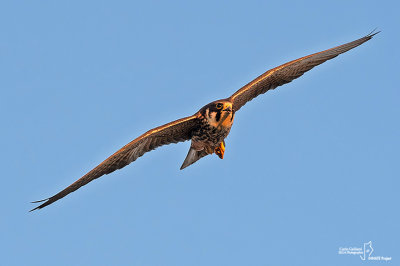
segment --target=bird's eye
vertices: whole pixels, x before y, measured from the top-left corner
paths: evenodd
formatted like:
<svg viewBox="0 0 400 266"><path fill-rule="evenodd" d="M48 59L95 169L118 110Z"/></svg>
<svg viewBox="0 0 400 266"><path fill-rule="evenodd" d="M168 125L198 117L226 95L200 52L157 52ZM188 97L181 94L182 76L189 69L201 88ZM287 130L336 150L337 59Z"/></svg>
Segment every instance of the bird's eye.
<svg viewBox="0 0 400 266"><path fill-rule="evenodd" d="M222 109L223 108L223 104L221 103L217 103L216 106L217 109Z"/></svg>

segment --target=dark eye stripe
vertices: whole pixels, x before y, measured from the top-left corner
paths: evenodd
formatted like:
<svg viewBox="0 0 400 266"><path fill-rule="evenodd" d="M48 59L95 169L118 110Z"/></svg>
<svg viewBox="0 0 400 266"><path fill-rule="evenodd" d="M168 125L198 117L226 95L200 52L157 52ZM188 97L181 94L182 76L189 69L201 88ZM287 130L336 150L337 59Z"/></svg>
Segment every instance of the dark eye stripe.
<svg viewBox="0 0 400 266"><path fill-rule="evenodd" d="M210 109L206 109L209 111L208 115L210 119L211 117L211 113Z"/></svg>
<svg viewBox="0 0 400 266"><path fill-rule="evenodd" d="M220 122L219 121L221 117L221 112L219 111L216 112L216 117L215 118L216 122Z"/></svg>

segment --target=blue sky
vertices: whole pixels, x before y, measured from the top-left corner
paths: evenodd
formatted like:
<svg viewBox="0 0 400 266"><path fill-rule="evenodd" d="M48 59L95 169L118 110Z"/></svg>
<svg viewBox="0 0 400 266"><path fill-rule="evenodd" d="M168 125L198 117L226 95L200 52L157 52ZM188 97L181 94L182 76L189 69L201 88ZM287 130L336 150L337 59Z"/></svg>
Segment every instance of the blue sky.
<svg viewBox="0 0 400 266"><path fill-rule="evenodd" d="M2 168L0 265L337 265L394 264L398 258L399 220L398 207L400 131L399 78L399 5L394 1L304 1L295 3L288 1L227 1L223 2L153 1L10 1L0 4L0 89ZM179 170L189 147L189 142L166 146L147 154L127 167L93 182L43 210L27 213L34 205L28 202L51 196L80 177L122 146L151 128L194 113L208 102L228 96L264 71L293 59L362 37L376 27L383 31L371 41L312 70L297 80L255 99L237 113L223 161L212 155L183 170ZM393 256L393 262L362 261L357 255L338 255L339 247L358 247L371 240L375 256Z"/></svg>

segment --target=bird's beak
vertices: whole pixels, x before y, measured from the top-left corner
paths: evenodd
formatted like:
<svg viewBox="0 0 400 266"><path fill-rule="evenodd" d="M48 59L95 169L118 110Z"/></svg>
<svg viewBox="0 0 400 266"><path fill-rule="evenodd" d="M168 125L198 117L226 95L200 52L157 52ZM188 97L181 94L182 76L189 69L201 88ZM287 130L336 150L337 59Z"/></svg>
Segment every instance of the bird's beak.
<svg viewBox="0 0 400 266"><path fill-rule="evenodd" d="M231 106L228 106L228 107L222 110L223 111L230 113L232 112L232 110Z"/></svg>

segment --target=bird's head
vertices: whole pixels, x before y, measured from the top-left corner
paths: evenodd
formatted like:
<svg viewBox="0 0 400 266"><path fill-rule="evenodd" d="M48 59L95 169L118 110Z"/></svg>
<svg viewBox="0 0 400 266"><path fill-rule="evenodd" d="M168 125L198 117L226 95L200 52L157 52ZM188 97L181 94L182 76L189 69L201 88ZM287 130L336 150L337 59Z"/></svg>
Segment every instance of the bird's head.
<svg viewBox="0 0 400 266"><path fill-rule="evenodd" d="M217 128L220 127L231 127L233 122L234 116L234 112L231 101L221 100L219 100L206 105L200 111L201 115L205 118L206 118L209 124L210 125Z"/></svg>

